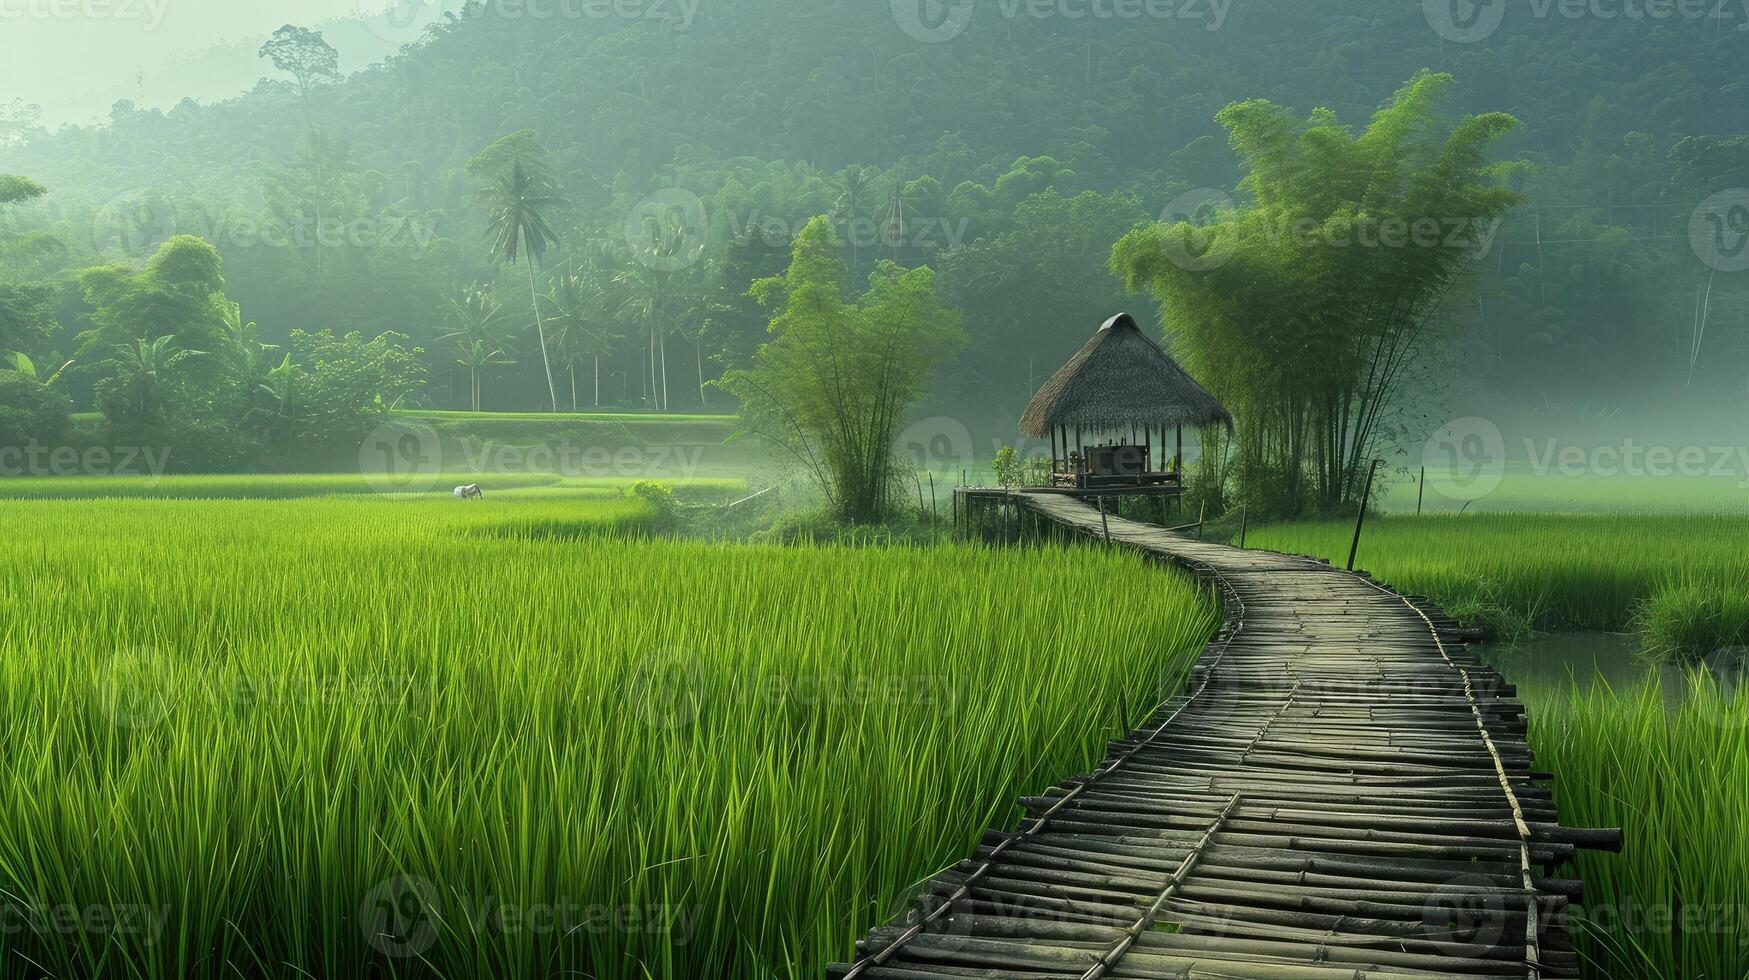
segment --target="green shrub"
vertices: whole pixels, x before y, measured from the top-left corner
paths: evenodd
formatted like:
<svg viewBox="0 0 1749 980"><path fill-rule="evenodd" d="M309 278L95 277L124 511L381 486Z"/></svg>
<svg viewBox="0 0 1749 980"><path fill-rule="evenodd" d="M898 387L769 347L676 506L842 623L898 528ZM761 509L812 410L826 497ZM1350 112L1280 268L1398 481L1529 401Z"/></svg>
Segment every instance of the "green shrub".
<svg viewBox="0 0 1749 980"><path fill-rule="evenodd" d="M676 511L675 493L671 485L652 480L640 480L626 490L627 496L640 500L654 511L654 521L657 526L665 526L673 523Z"/></svg>
<svg viewBox="0 0 1749 980"><path fill-rule="evenodd" d="M1693 659L1706 656L1722 647L1742 644L1749 640L1749 584L1743 576L1721 577L1682 575L1664 582L1654 593L1635 603L1633 626L1645 639L1648 652L1666 659Z"/></svg>
<svg viewBox="0 0 1749 980"><path fill-rule="evenodd" d="M43 446L58 443L66 429L71 406L65 397L32 379L13 370L0 370L0 446L23 447L33 442Z"/></svg>

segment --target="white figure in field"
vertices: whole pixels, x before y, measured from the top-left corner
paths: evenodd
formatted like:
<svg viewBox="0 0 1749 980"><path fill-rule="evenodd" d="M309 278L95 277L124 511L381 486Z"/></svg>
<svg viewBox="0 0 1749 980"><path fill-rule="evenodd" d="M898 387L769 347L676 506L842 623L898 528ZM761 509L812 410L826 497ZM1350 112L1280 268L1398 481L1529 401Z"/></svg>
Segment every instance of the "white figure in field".
<svg viewBox="0 0 1749 980"><path fill-rule="evenodd" d="M476 484L455 487L453 493L456 498L461 499L465 499L484 498L480 485Z"/></svg>

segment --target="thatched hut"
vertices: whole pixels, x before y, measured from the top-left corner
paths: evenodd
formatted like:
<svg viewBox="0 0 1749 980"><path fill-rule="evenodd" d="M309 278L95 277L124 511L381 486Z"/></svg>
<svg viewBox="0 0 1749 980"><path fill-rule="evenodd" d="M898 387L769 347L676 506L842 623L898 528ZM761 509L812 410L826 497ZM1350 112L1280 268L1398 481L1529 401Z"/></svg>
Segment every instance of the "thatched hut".
<svg viewBox="0 0 1749 980"><path fill-rule="evenodd" d="M1040 388L1020 419L1020 431L1029 438L1051 438L1054 485L1079 489L1132 486L1181 487L1184 427L1234 426L1231 414L1138 326L1131 315L1120 314L1107 321L1079 352ZM1174 432L1173 454L1167 467L1165 433Z"/></svg>

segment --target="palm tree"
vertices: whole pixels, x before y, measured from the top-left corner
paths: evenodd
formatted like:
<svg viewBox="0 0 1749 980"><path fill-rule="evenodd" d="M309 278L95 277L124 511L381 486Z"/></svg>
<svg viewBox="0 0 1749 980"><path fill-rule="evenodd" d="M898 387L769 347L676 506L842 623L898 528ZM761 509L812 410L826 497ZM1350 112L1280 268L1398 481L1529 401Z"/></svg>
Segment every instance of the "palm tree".
<svg viewBox="0 0 1749 980"><path fill-rule="evenodd" d="M479 371L486 366L510 365L516 362L501 359L506 353L498 328L502 306L491 298L482 286L476 284L463 290L461 297L450 301L450 319L458 329L435 338L435 342L455 340L456 363L470 369L470 402L473 411L479 411L480 400Z"/></svg>
<svg viewBox="0 0 1749 980"><path fill-rule="evenodd" d="M860 247L855 222L860 213L872 210L871 198L873 194L874 174L860 165L853 164L845 168L833 182L839 192L832 209L833 221L844 220L852 249L852 273L859 267Z"/></svg>
<svg viewBox="0 0 1749 980"><path fill-rule="evenodd" d="M135 398L139 417L143 419L147 416L149 404L155 404L160 389L174 368L191 358L203 356L204 352L178 349L174 336L166 335L153 340L141 338L133 342L115 347L113 363L118 373Z"/></svg>
<svg viewBox="0 0 1749 980"><path fill-rule="evenodd" d="M506 352L489 338L475 335L456 335L457 364L468 368L470 373L471 407L475 413L481 410L480 387L478 377L481 370L493 366L510 366L517 363L506 356Z"/></svg>
<svg viewBox="0 0 1749 980"><path fill-rule="evenodd" d="M490 217L489 235L493 241L493 253L496 260L514 265L523 255L527 256L530 294L552 409L557 411L556 388L553 378L544 324L541 314L534 270L549 246L558 241L543 213L563 202L559 198L548 193L544 181L531 175L521 160L517 160L509 174L487 192Z"/></svg>
<svg viewBox="0 0 1749 980"><path fill-rule="evenodd" d="M613 281L624 293L618 310L621 316L642 326L648 345L648 400L665 412L667 407L667 386L664 331L664 289L668 273L633 265L616 274ZM660 362L660 379L658 383L658 362Z"/></svg>
<svg viewBox="0 0 1749 980"><path fill-rule="evenodd" d="M586 355L594 358L594 405L600 406L600 353L606 339L604 332L592 325L606 295L596 271L591 266L580 266L575 270L559 277L547 298L555 313L554 341L569 373L571 385L571 409L577 412L576 363Z"/></svg>

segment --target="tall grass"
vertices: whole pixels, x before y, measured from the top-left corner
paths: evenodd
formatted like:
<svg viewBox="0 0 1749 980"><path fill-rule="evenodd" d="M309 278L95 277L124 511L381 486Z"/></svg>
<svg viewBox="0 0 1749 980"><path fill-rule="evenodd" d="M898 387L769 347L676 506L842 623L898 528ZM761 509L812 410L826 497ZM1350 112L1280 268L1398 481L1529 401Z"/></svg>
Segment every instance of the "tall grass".
<svg viewBox="0 0 1749 980"><path fill-rule="evenodd" d="M1093 764L1112 730L1118 695L1139 708L1173 686L1217 619L1211 601L1192 584L1123 555L1085 548L1038 554L953 545L933 548L756 547L629 537L649 516L636 500L455 502L335 496L312 501L18 501L0 511L0 607L8 611L0 639L0 904L25 928L0 930L0 964L48 977L808 977L893 910L910 883L964 855L986 825L1010 819L1012 798ZM1109 582L1138 584L1116 603Z"/></svg>
<svg viewBox="0 0 1749 980"><path fill-rule="evenodd" d="M1623 827L1626 841L1621 855L1582 853L1577 864L1587 900L1571 925L1594 976L1658 980L1737 979L1749 976L1749 821L1744 818L1744 800L1749 797L1749 693L1734 682L1669 669L1627 694L1601 686L1540 691L1521 687L1530 709L1531 738L1540 766L1558 773L1555 788L1564 824ZM1684 696L1673 706L1670 687Z"/></svg>
<svg viewBox="0 0 1749 980"><path fill-rule="evenodd" d="M1586 629L1624 631L1638 624L1653 629L1652 640L1693 655L1743 640L1738 633L1749 612L1743 612L1742 583L1749 582L1748 517L1720 515L1661 516L1620 514L1553 515L1486 514L1465 516L1383 517L1367 521L1357 563L1402 589L1434 596L1455 614L1490 622L1509 635L1530 630ZM1352 537L1351 521L1290 523L1250 531L1251 546L1345 560ZM1724 616L1691 615L1680 632L1660 633L1681 622L1682 594L1658 603L1664 593L1693 593L1697 589L1725 603ZM1636 622L1635 610L1648 602L1663 624L1643 614Z"/></svg>

